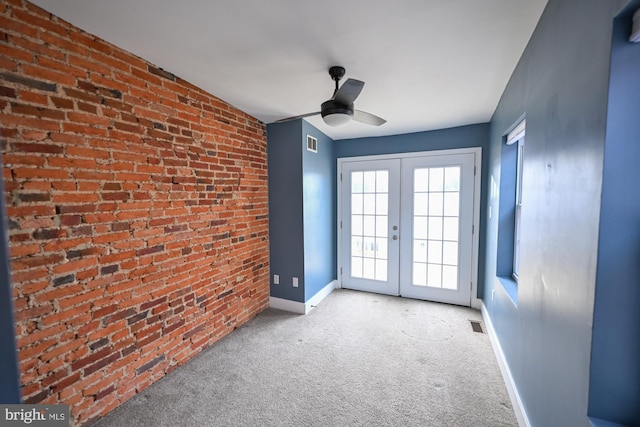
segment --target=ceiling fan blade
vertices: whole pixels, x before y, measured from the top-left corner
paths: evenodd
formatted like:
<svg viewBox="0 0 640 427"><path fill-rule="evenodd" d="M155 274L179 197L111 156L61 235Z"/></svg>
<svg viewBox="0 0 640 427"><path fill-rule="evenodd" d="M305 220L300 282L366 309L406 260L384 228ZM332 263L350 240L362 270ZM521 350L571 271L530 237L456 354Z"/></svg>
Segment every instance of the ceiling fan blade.
<svg viewBox="0 0 640 427"><path fill-rule="evenodd" d="M357 80L349 78L343 84L337 91L333 96L333 100L339 103L347 106L352 104L359 95L362 90L364 86L364 82Z"/></svg>
<svg viewBox="0 0 640 427"><path fill-rule="evenodd" d="M318 111L318 112L309 113L301 115L294 116L281 119L275 121L274 123L277 123L290 121L298 119L312 116L321 114L322 113Z"/></svg>
<svg viewBox="0 0 640 427"><path fill-rule="evenodd" d="M379 126L385 124L386 120L372 114L359 110L355 110L354 113L353 120L363 123L371 125Z"/></svg>

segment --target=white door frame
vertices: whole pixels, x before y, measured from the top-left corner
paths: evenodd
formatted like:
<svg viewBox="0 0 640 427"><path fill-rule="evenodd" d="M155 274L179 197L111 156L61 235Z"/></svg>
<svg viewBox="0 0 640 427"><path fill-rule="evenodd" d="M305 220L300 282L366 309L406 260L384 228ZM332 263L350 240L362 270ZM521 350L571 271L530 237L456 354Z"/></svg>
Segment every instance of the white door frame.
<svg viewBox="0 0 640 427"><path fill-rule="evenodd" d="M461 154L475 154L474 173L473 227L472 243L471 288L471 307L479 309L481 301L477 296L477 291L479 255L480 210L482 147L471 147L469 148L438 150L392 154L351 157L337 158L337 216L337 287L342 288L342 235L341 229L342 201L341 177L340 176L343 163L377 160L399 159L426 156L443 156Z"/></svg>

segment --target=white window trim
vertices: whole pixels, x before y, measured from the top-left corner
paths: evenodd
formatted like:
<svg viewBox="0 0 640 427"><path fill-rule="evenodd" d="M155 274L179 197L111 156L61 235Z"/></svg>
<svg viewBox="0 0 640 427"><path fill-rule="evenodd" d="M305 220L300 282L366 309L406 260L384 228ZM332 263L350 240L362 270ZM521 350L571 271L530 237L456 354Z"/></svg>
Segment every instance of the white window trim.
<svg viewBox="0 0 640 427"><path fill-rule="evenodd" d="M516 185L514 221L514 247L512 273L514 280L518 281L520 262L520 247L521 225L522 204L523 166L524 149L525 139L526 120L523 120L508 134L506 144L509 145L517 144L516 167Z"/></svg>
<svg viewBox="0 0 640 427"><path fill-rule="evenodd" d="M506 145L511 145L524 138L525 134L526 124L526 120L522 120L513 130L508 133L506 141Z"/></svg>

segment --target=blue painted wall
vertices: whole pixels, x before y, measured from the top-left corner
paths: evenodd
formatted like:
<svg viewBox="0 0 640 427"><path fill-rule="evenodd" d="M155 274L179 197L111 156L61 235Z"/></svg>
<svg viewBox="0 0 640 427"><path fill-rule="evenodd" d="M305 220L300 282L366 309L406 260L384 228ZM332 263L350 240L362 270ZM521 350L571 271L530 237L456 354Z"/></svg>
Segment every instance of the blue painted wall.
<svg viewBox="0 0 640 427"><path fill-rule="evenodd" d="M475 147L488 148L489 124L479 124L441 130L383 137L354 139L334 141L306 121L297 121L269 124L267 128L269 171L269 197L271 268L271 296L298 302L306 302L324 287L336 278L337 236L336 213L337 197L337 158L347 157ZM318 154L306 151L306 134L318 138ZM479 296L482 292L482 281L484 269L484 251L480 250ZM481 215L480 245L484 248L484 215ZM487 183L487 173L483 172L481 185L484 194ZM299 277L299 288L291 288L292 276ZM273 274L280 274L280 285L273 284ZM480 210L484 212L486 203L483 196ZM487 161L483 155L483 170L487 169Z"/></svg>
<svg viewBox="0 0 640 427"><path fill-rule="evenodd" d="M269 192L269 228L270 248L271 296L304 303L304 239L303 206L302 120L267 125L267 141ZM292 288L292 277L299 277L299 288ZM280 275L280 285L274 285L273 279L274 274Z"/></svg>
<svg viewBox="0 0 640 427"><path fill-rule="evenodd" d="M640 193L637 189L640 185L640 84L640 44L628 43L633 14L640 6L640 0L634 0L615 21L612 45L611 71L600 222L595 308L594 312L590 380L589 415L627 425L640 425Z"/></svg>
<svg viewBox="0 0 640 427"><path fill-rule="evenodd" d="M481 193L479 247L478 286L478 296L482 297L484 289L484 279L486 227L486 219L485 215L487 203L488 173L488 158L487 153L489 141L489 124L477 124L438 130L389 136L339 140L335 142L335 148L336 158L415 152L476 147L481 147L483 151L482 158Z"/></svg>
<svg viewBox="0 0 640 427"><path fill-rule="evenodd" d="M304 146L302 151L303 171L303 203L304 225L304 285L305 303L327 285L336 279L337 266L336 253L336 227L337 215L336 208L337 168L334 153L334 141L306 121L302 121L302 132L301 139ZM306 150L306 138L307 134L317 138L317 154Z"/></svg>
<svg viewBox="0 0 640 427"><path fill-rule="evenodd" d="M477 124L466 126L430 131L387 136L336 140L335 152L337 158L414 152L475 147L482 147L484 151L488 145L489 124Z"/></svg>
<svg viewBox="0 0 640 427"><path fill-rule="evenodd" d="M21 396L19 374L17 362L12 301L13 297L11 286L9 266L8 239L6 224L5 198L1 196L0 201L0 403L9 404L21 403ZM4 194L4 187L2 178L0 178L0 194ZM2 160L0 154L0 171L2 168Z"/></svg>
<svg viewBox="0 0 640 427"><path fill-rule="evenodd" d="M269 175L269 210L271 265L271 296L297 302L306 302L336 278L336 165L333 141L313 126L302 120L270 124L267 128ZM306 134L317 137L318 153L306 151ZM273 274L280 275L280 284L273 284ZM298 288L292 286L293 276L298 278Z"/></svg>
<svg viewBox="0 0 640 427"><path fill-rule="evenodd" d="M614 17L626 1L549 0L539 23L504 92L491 122L489 161L490 181L500 183L501 146L504 133L525 113L527 120L524 172L520 275L517 308L496 279L496 266L499 194L490 194L489 203L494 213L487 223L487 248L484 301L532 426L588 426L589 375L598 245L598 235L604 154L612 26Z"/></svg>

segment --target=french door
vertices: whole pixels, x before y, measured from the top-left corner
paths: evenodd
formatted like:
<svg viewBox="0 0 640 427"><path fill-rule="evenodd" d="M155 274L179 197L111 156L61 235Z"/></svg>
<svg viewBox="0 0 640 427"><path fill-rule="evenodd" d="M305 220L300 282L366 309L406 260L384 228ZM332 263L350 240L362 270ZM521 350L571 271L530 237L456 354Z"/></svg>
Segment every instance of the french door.
<svg viewBox="0 0 640 427"><path fill-rule="evenodd" d="M470 306L471 300L472 280L474 273L474 265L475 177L476 151L449 150L445 152L416 153L410 156L341 159L339 163L340 181L340 246L339 267L342 286L346 288Z"/></svg>

